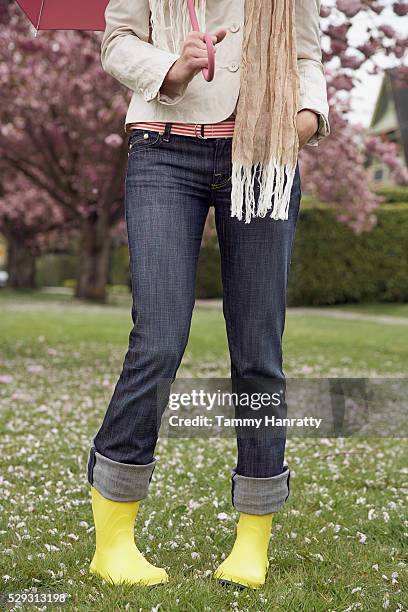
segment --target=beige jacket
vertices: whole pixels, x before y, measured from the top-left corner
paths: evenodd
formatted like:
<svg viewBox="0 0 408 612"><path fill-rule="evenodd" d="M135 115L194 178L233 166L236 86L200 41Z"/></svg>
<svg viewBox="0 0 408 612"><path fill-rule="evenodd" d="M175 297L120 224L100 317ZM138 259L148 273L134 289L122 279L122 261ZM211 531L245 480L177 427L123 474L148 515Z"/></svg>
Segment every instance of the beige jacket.
<svg viewBox="0 0 408 612"><path fill-rule="evenodd" d="M235 114L240 82L240 63L243 33L245 0L207 0L206 31L212 32L222 28L227 29L227 37L217 45L215 77L211 83L206 82L201 72L178 95L171 98L160 94L159 90L168 71L179 55L153 46L151 41L149 0L110 0L106 10L106 29L102 40L101 57L103 69L134 92L128 110L125 122L151 121L199 123L214 123L226 119ZM319 25L320 0L295 0L298 62L300 81L300 109L310 109L318 113L320 118L318 132L308 143L313 145L329 133L327 91L321 56Z"/></svg>

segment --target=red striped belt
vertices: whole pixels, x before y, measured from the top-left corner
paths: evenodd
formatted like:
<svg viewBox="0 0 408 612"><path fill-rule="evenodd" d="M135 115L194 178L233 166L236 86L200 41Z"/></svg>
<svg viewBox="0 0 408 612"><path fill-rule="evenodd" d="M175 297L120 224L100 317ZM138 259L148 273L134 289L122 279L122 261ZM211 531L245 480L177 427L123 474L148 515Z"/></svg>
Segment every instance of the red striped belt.
<svg viewBox="0 0 408 612"><path fill-rule="evenodd" d="M209 138L232 138L234 133L235 120L228 119L218 123L208 124L173 123L172 122L170 132L173 134L196 137L204 139ZM156 131L163 135L166 123L164 122L135 122L126 125L126 132L130 132L135 129L142 129Z"/></svg>

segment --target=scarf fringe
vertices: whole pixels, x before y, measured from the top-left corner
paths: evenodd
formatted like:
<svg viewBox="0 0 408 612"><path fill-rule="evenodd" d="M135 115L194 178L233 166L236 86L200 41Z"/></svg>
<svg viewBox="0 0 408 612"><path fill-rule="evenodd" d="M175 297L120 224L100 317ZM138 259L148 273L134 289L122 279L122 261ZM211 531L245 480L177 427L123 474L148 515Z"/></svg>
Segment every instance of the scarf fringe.
<svg viewBox="0 0 408 612"><path fill-rule="evenodd" d="M243 217L244 202L245 204L245 223L249 223L253 217L265 217L269 210L271 219L280 220L287 220L292 187L297 166L279 165L274 159L266 164L258 163L251 166L245 166L238 162L233 162L232 171L231 217L236 217L241 221ZM259 181L259 189L258 200L256 200L255 187L255 180Z"/></svg>
<svg viewBox="0 0 408 612"><path fill-rule="evenodd" d="M287 220L298 151L295 120L298 105L299 83L296 49L295 9L293 0L245 0L245 22L241 69L240 98L238 104L233 145L231 216L249 223L253 217L265 217L268 213L272 219ZM183 41L192 29L186 0L149 0L152 41L156 47L180 54ZM201 31L206 31L206 0L194 0ZM251 160L260 158L266 161L251 164ZM292 125L286 121L285 117L294 117ZM272 125L277 125L279 129L272 131ZM265 126L264 115L268 122ZM248 150L247 141L251 145Z"/></svg>
<svg viewBox="0 0 408 612"><path fill-rule="evenodd" d="M150 22L152 29L152 42L157 47L175 53L180 53L182 44L188 34L192 29L186 0L149 0L150 12ZM195 5L197 17L201 31L206 32L206 0L195 0Z"/></svg>

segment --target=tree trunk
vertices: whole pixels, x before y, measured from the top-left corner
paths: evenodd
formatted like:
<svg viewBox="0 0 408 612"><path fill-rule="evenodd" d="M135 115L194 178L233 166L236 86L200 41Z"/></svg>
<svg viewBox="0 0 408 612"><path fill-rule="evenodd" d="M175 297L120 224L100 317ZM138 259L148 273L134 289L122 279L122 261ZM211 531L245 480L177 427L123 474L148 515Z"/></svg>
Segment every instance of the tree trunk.
<svg viewBox="0 0 408 612"><path fill-rule="evenodd" d="M79 249L79 262L75 297L79 298L100 301L106 301L106 292L109 272L111 240L109 222L102 216L84 219L81 227Z"/></svg>
<svg viewBox="0 0 408 612"><path fill-rule="evenodd" d="M9 276L8 281L8 287L15 289L31 289L35 288L36 258L34 254L26 247L19 237L14 237L11 235L7 235L7 271Z"/></svg>

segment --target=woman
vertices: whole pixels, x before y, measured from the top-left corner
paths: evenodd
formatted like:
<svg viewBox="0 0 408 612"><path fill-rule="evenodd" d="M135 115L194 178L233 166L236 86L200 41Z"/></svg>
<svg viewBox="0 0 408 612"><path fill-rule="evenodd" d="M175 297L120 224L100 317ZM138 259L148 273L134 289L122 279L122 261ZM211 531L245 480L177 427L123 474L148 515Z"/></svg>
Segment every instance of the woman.
<svg viewBox="0 0 408 612"><path fill-rule="evenodd" d="M216 48L216 73L213 82L206 83L200 70L209 64L203 33L190 32L185 0L111 0L106 11L106 29L102 44L102 62L104 69L134 92L126 118L126 130L130 135L125 204L133 295L133 326L123 367L102 425L92 443L88 469L96 531L96 550L90 570L115 584L122 581L148 585L168 582L167 572L148 563L135 546L133 528L140 501L145 498L156 462L154 455L160 421L155 393L160 379L174 379L187 342L194 299L195 272L202 234L209 207L213 205L221 255L224 307L233 382L256 380L283 382L282 349L287 278L300 200L300 180L297 162L297 149L307 143L313 145L329 132L326 87L321 61L318 20L320 3L316 0L275 0L273 10L269 0L195 0L202 29L210 33ZM217 569L214 576L223 582L258 588L264 584L268 564L267 553L273 514L279 510L289 495L289 469L284 464L285 437L240 435L237 431L238 459L232 474L233 505L240 514L233 551Z"/></svg>

